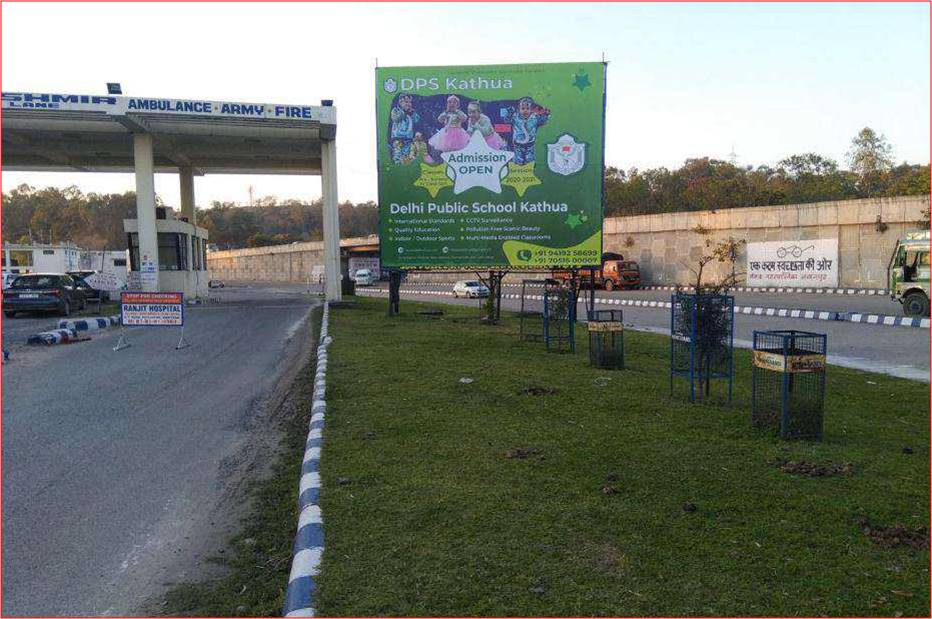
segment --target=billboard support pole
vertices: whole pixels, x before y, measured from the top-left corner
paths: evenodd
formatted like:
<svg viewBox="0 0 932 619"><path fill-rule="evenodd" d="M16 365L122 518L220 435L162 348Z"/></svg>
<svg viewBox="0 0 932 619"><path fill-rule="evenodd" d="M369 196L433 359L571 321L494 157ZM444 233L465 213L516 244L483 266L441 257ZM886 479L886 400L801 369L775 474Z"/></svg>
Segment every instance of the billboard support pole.
<svg viewBox="0 0 932 619"><path fill-rule="evenodd" d="M389 270L389 297L388 316L397 316L400 312L400 295L401 271L396 269Z"/></svg>
<svg viewBox="0 0 932 619"><path fill-rule="evenodd" d="M589 297L587 311L587 320L595 315L595 271L590 268L589 279Z"/></svg>
<svg viewBox="0 0 932 619"><path fill-rule="evenodd" d="M490 321L494 324L499 323L501 318L501 294L502 280L504 273L503 271L489 271L489 283L490 293L493 297L493 305L491 309Z"/></svg>

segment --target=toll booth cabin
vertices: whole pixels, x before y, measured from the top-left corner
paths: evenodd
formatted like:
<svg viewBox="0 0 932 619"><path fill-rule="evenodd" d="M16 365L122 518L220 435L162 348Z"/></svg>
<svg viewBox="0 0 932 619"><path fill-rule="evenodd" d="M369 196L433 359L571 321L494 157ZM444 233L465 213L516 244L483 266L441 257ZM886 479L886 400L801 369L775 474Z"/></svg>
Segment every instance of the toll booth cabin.
<svg viewBox="0 0 932 619"><path fill-rule="evenodd" d="M156 212L156 225L158 254L156 260L158 279L158 290L183 291L185 298L206 297L208 289L207 255L208 231L196 226L183 219L174 217L170 208L157 207ZM129 253L128 288L141 288L141 271L142 262L139 251L138 221L134 219L123 219Z"/></svg>

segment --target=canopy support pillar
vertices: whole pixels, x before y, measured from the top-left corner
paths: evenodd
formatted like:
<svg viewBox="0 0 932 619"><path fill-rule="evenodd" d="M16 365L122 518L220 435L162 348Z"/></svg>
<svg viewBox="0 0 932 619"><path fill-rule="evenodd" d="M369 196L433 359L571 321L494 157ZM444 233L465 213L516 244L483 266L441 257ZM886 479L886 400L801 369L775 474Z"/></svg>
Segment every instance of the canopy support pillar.
<svg viewBox="0 0 932 619"><path fill-rule="evenodd" d="M158 269L158 241L156 223L156 208L154 184L154 156L152 135L143 133L134 133L133 137L138 231L138 264L136 265L140 272L140 283L143 291L159 292Z"/></svg>
<svg viewBox="0 0 932 619"><path fill-rule="evenodd" d="M194 194L194 170L192 166L183 166L179 168L180 190L180 209L182 217L186 217L189 223L196 225L195 199Z"/></svg>
<svg viewBox="0 0 932 619"><path fill-rule="evenodd" d="M339 252L340 244L339 217L338 205L336 144L335 140L321 140L322 205L324 249L325 289L325 297L327 301L337 302L342 300L342 281Z"/></svg>

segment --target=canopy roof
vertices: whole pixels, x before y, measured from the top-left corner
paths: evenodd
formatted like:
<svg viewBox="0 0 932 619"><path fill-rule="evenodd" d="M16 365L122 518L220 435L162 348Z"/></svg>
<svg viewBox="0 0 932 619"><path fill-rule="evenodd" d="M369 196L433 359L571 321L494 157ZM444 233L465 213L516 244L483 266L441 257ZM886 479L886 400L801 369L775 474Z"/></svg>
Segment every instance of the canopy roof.
<svg viewBox="0 0 932 619"><path fill-rule="evenodd" d="M153 137L156 172L175 172L182 167L193 167L196 174L223 173L321 174L321 140L335 139L337 110L329 105L316 106L142 98L137 97L4 92L2 96L2 166L4 170L44 171L129 172L134 170L133 133L149 133Z"/></svg>

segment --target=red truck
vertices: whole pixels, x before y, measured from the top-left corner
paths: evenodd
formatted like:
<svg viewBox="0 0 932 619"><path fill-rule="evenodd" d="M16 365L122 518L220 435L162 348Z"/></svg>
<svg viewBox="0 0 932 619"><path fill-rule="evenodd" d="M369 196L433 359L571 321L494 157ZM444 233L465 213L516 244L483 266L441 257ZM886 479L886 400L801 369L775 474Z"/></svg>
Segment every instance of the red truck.
<svg viewBox="0 0 932 619"><path fill-rule="evenodd" d="M602 267L594 271L587 268L579 269L578 274L582 286L588 285L591 275L595 276L595 286L610 291L616 289L637 289L640 285L640 274L637 262L630 260L625 260L621 254L609 253L604 253L602 257ZM560 280L569 280L572 273L566 269L552 272L552 278Z"/></svg>

